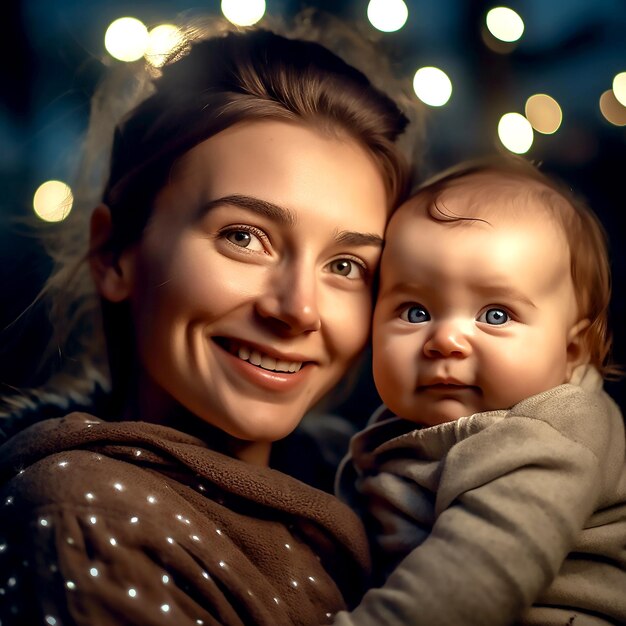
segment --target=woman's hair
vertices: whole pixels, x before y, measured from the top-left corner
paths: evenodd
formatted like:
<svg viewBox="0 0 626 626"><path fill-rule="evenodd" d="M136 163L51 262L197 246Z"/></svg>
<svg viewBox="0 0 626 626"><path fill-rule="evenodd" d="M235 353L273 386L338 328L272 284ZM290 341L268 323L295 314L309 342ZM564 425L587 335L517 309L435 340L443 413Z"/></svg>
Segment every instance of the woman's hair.
<svg viewBox="0 0 626 626"><path fill-rule="evenodd" d="M161 77L154 81L154 92L134 109L115 130L109 177L102 200L111 209L115 243L121 250L139 238L150 211L153 199L166 180L173 161L196 144L242 121L274 119L309 124L325 134L346 134L356 140L373 156L385 181L389 205L394 207L406 194L408 182L408 166L393 143L405 129L408 120L391 99L373 87L366 76L317 43L290 39L261 29L244 32L234 32L195 43L183 56L163 68Z"/></svg>
<svg viewBox="0 0 626 626"><path fill-rule="evenodd" d="M504 208L523 211L531 201L544 208L563 230L569 247L571 274L577 302L579 319L589 319L590 324L583 332L583 340L589 354L589 362L596 367L606 379L619 378L623 370L610 360L612 337L608 322L608 314L611 295L611 280L607 238L604 228L596 215L584 200L573 193L571 189L555 179L546 175L524 158L511 155L472 160L461 163L434 176L419 186L416 192L427 197L429 217L438 221L479 220L488 221L489 211L493 212ZM466 199L476 205L476 216L459 216L445 206L444 192L468 177L473 177L474 183ZM476 177L480 174L499 174L497 187ZM492 202L496 193L503 202L491 203L487 213L481 201L487 194Z"/></svg>
<svg viewBox="0 0 626 626"><path fill-rule="evenodd" d="M406 196L410 186L409 151L399 142L413 113L405 106L408 115L361 72L315 41L308 41L306 35L316 37L319 33L308 15L309 28L299 25L295 40L264 29L237 29L216 18L210 22L211 37L207 38L207 25L187 29L187 38L159 71L145 64L129 78L128 71L112 72L92 99L92 110L86 141L87 149L97 146L110 150L108 160L86 152L77 184L76 208L48 241L55 267L40 297L50 302L50 315L54 330L52 352L64 353L62 368L49 383L53 388L73 390L74 394L88 396L94 380L107 387L105 370L109 367L114 394L123 395L130 373L133 340L127 303L99 302L88 272L88 215L100 200L110 207L113 233L106 249L116 256L141 237L157 193L167 183L169 172L176 160L192 147L239 122L272 119L309 125L322 133L354 139L373 157L385 182L389 207L394 209ZM114 121L115 132L104 135ZM406 92L398 90L398 103ZM338 29L335 21L329 27Z"/></svg>

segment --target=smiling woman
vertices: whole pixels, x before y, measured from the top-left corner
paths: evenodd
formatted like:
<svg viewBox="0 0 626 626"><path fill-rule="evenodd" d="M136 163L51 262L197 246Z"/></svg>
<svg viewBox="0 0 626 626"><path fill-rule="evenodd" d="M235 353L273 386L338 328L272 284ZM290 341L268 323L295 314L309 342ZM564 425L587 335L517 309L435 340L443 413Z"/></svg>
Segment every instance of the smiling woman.
<svg viewBox="0 0 626 626"><path fill-rule="evenodd" d="M98 303L103 327L92 325L108 358L107 393L84 412L63 412L21 430L0 448L0 567L7 596L0 606L1 624L162 624L165 615L175 624L320 624L359 599L367 577L368 555L363 531L356 517L335 498L268 467L271 443L291 433L306 412L345 375L367 342L372 308L372 286L387 218L408 187L408 168L396 142L408 122L398 106L356 70L319 45L257 29L198 40L166 66L116 128L107 184L90 217L88 248L80 264L64 265L51 278L47 294L75 288L88 267L94 290L65 309L65 316L89 311L89 302ZM95 98L95 113L104 100ZM77 390L65 387L69 399Z"/></svg>

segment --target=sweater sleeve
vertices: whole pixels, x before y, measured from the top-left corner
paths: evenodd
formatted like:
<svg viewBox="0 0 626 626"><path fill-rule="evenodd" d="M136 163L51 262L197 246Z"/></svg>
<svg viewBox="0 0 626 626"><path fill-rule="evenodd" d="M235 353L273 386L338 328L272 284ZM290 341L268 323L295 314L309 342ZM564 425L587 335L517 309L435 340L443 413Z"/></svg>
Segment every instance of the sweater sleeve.
<svg viewBox="0 0 626 626"><path fill-rule="evenodd" d="M380 479L390 474L404 485L411 484L414 502L399 513L406 528L406 511L432 509L433 527L403 559L381 588L370 590L355 611L338 613L334 625L424 624L430 626L455 624L496 626L513 623L556 576L584 523L603 497L604 487L618 476L619 468L613 467L612 445L616 439L623 448L623 422L610 399L601 392L589 393L574 385L563 385L524 401L506 412L479 414L444 425L426 447L420 445L420 437L427 438L431 429L416 431L410 459L405 447L387 448L376 474L361 477L361 490L384 500L386 494L379 489ZM434 458L439 458L436 471L432 471Z"/></svg>

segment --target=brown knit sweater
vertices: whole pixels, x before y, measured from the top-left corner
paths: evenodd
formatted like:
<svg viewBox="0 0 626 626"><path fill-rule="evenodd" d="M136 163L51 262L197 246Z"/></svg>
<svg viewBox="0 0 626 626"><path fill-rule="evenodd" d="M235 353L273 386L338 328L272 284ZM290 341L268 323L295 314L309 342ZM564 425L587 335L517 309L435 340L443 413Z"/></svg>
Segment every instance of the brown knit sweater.
<svg viewBox="0 0 626 626"><path fill-rule="evenodd" d="M63 418L43 421L19 433L0 448L0 619L3 626L23 624L78 625L253 625L322 624L330 622L335 612L358 601L368 573L369 559L362 525L350 510L333 497L274 470L250 465L210 450L203 441L168 427L140 422L104 422L86 413L73 413Z"/></svg>

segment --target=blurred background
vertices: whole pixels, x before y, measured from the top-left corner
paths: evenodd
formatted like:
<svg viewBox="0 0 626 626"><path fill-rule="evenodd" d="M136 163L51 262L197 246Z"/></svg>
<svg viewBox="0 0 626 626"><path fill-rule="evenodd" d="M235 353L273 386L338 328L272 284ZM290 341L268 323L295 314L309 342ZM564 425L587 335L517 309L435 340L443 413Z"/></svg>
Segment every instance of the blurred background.
<svg viewBox="0 0 626 626"><path fill-rule="evenodd" d="M28 325L12 323L36 296L50 268L39 242L22 223L37 214L45 221L61 220L71 208L71 182L78 162L82 137L87 125L90 98L101 76L111 64L140 61L158 65L161 54L177 41L176 18L187 11L222 16L241 24L263 23L270 16L290 17L310 6L338 15L378 41L398 76L407 76L426 111L423 174L428 174L466 158L506 149L542 163L545 171L559 177L590 202L609 234L614 282L611 318L615 336L614 359L626 364L626 263L624 215L626 192L626 2L622 0L519 0L501 4L479 0L265 0L153 0L149 2L104 0L13 0L4 3L0 17L0 284L0 393L41 383L35 365L49 335L45 312L35 309L28 314ZM341 409L349 416L361 421L378 402L366 371L350 400ZM626 382L608 383L610 394L626 409Z"/></svg>

